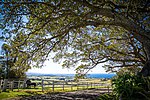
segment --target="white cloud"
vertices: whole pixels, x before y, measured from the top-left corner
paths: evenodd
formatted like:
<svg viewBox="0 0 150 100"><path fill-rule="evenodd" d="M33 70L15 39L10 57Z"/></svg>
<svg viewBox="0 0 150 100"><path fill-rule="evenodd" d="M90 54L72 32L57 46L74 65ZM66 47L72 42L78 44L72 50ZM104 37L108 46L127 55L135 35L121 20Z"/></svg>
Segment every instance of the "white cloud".
<svg viewBox="0 0 150 100"><path fill-rule="evenodd" d="M45 62L45 66L41 68L33 68L28 71L28 72L39 73L52 74L74 74L75 72L73 68L69 69L65 68L61 68L63 67L59 64L55 63L51 60Z"/></svg>
<svg viewBox="0 0 150 100"><path fill-rule="evenodd" d="M61 64L54 63L51 59L50 60L45 62L45 66L41 68L33 68L28 71L28 72L33 73L37 73L52 74L75 74L75 70L74 72L75 68L69 68L71 69L63 68L62 68ZM100 67L102 66L98 66L96 67L89 72L90 73L106 73L104 69L105 68Z"/></svg>

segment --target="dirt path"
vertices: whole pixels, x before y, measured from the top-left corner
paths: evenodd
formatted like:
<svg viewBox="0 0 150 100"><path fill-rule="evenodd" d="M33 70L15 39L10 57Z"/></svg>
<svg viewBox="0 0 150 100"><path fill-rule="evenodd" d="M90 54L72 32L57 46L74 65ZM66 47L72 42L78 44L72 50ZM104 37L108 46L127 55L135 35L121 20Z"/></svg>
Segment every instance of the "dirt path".
<svg viewBox="0 0 150 100"><path fill-rule="evenodd" d="M106 93L109 91L106 89L91 89L89 90L83 90L71 92L60 93L52 94L37 95L36 96L26 97L21 98L18 100L97 100L97 99L100 95L101 94Z"/></svg>

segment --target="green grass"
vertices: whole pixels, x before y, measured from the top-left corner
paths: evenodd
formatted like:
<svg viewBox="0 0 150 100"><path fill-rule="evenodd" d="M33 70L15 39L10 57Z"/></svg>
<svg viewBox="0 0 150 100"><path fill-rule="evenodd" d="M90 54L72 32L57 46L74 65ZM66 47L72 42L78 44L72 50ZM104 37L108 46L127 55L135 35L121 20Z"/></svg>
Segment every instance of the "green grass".
<svg viewBox="0 0 150 100"><path fill-rule="evenodd" d="M8 90L5 92L1 92L0 95L0 100L3 100L4 98L4 100L9 98L13 98L26 96L30 96L39 94L43 94L47 92L42 92L41 89L35 88L37 89L19 89L19 92L18 89L14 89L13 91L9 90Z"/></svg>
<svg viewBox="0 0 150 100"><path fill-rule="evenodd" d="M56 88L55 87L54 92L53 91L51 87L44 87L44 92L42 92L42 88L40 87L38 87L34 89L35 88L25 89L18 89L20 90L16 89L15 89L12 91L8 89L7 92L1 92L0 95L0 100L4 100L10 98L22 97L26 96L30 96L40 94L52 93L62 92L74 91L78 90L82 90L87 89L87 87L87 86L82 87L84 86L80 86L76 87L78 86L73 86L71 90L71 87L65 87L63 91L63 88ZM104 88L104 86L94 86L96 87L93 86L92 88ZM88 88L89 89L92 87L90 86Z"/></svg>
<svg viewBox="0 0 150 100"><path fill-rule="evenodd" d="M0 100L8 98L11 98L23 96L31 96L31 94L26 92L19 92L7 91L9 92L4 92L0 93Z"/></svg>

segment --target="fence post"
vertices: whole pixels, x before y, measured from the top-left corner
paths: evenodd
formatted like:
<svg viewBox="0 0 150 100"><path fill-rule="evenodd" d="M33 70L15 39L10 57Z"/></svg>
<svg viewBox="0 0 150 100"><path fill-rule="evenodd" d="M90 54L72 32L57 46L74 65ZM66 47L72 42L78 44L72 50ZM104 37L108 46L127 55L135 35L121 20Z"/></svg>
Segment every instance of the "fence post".
<svg viewBox="0 0 150 100"><path fill-rule="evenodd" d="M108 94L109 92L109 86L107 87L108 89Z"/></svg>
<svg viewBox="0 0 150 100"><path fill-rule="evenodd" d="M84 83L82 81L82 89L84 89Z"/></svg>
<svg viewBox="0 0 150 100"><path fill-rule="evenodd" d="M2 80L0 80L0 93L2 89Z"/></svg>
<svg viewBox="0 0 150 100"><path fill-rule="evenodd" d="M101 87L101 83L99 83L99 89Z"/></svg>
<svg viewBox="0 0 150 100"><path fill-rule="evenodd" d="M24 79L23 84L23 88L26 88L26 79Z"/></svg>
<svg viewBox="0 0 150 100"><path fill-rule="evenodd" d="M73 85L71 81L71 92L73 89Z"/></svg>
<svg viewBox="0 0 150 100"><path fill-rule="evenodd" d="M91 89L92 87L92 81L91 83Z"/></svg>
<svg viewBox="0 0 150 100"><path fill-rule="evenodd" d="M11 81L8 81L7 88L7 89L11 89Z"/></svg>
<svg viewBox="0 0 150 100"><path fill-rule="evenodd" d="M42 83L41 84L42 88L42 92L44 92L44 80L42 78Z"/></svg>
<svg viewBox="0 0 150 100"><path fill-rule="evenodd" d="M2 91L5 92L7 88L8 79L4 79L4 81Z"/></svg>
<svg viewBox="0 0 150 100"><path fill-rule="evenodd" d="M11 83L11 91L13 91L14 85L14 79Z"/></svg>
<svg viewBox="0 0 150 100"><path fill-rule="evenodd" d="M19 92L20 84L20 79L18 82L18 90Z"/></svg>
<svg viewBox="0 0 150 100"><path fill-rule="evenodd" d="M63 88L62 86L64 92L64 81L63 83Z"/></svg>
<svg viewBox="0 0 150 100"><path fill-rule="evenodd" d="M88 81L87 83L87 90L88 88Z"/></svg>
<svg viewBox="0 0 150 100"><path fill-rule="evenodd" d="M78 87L79 85L77 82L77 90L80 88Z"/></svg>
<svg viewBox="0 0 150 100"><path fill-rule="evenodd" d="M54 93L54 82L53 80L52 86L52 90Z"/></svg>

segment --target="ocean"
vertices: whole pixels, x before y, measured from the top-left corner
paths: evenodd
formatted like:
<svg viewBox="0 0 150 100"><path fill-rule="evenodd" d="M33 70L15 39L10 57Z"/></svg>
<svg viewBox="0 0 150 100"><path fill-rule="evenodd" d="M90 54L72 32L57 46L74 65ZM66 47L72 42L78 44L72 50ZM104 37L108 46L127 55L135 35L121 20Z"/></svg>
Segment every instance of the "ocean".
<svg viewBox="0 0 150 100"><path fill-rule="evenodd" d="M28 77L29 76L50 76L54 77L52 76L61 77L73 77L76 75L74 74L48 74L34 73L26 73ZM111 78L115 76L117 74L103 74L99 73L101 74L87 74L86 77L89 78L97 78L95 79L102 78Z"/></svg>
<svg viewBox="0 0 150 100"><path fill-rule="evenodd" d="M89 74L88 73L87 78L111 78L115 76L117 74Z"/></svg>

